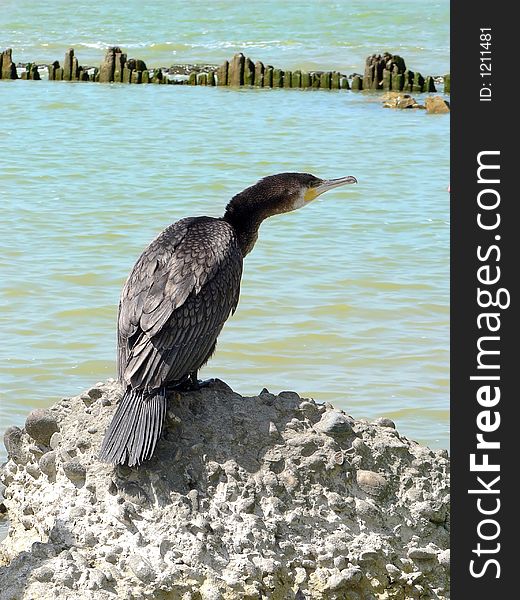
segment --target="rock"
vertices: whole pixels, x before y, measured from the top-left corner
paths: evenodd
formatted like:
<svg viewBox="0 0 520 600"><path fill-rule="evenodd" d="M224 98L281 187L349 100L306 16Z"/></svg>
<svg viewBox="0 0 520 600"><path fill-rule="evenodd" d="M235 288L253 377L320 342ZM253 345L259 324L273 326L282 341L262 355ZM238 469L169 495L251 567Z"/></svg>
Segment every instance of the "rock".
<svg viewBox="0 0 520 600"><path fill-rule="evenodd" d="M56 452L50 451L42 456L39 461L39 470L50 478L56 476Z"/></svg>
<svg viewBox="0 0 520 600"><path fill-rule="evenodd" d="M135 575L139 579L144 582L152 582L155 578L155 573L153 568L151 564L147 559L140 555L136 554L132 554L128 560L128 564L130 568Z"/></svg>
<svg viewBox="0 0 520 600"><path fill-rule="evenodd" d="M65 462L62 466L64 472L68 479L74 482L84 482L86 475L86 467L78 461L72 460L71 461Z"/></svg>
<svg viewBox="0 0 520 600"><path fill-rule="evenodd" d="M5 448L6 448L9 457L15 457L21 455L22 443L22 436L23 432L19 427L13 426L9 426L5 431L3 439Z"/></svg>
<svg viewBox="0 0 520 600"><path fill-rule="evenodd" d="M395 422L390 419L385 417L380 417L374 421L374 424L379 426L381 427L385 427L393 429L397 429L396 428Z"/></svg>
<svg viewBox="0 0 520 600"><path fill-rule="evenodd" d="M449 568L450 566L450 549L448 549L441 552L437 555L437 559L441 565L445 567L445 568Z"/></svg>
<svg viewBox="0 0 520 600"><path fill-rule="evenodd" d="M383 98L384 102L383 107L388 108L408 109L411 108L425 108L422 106L413 97L408 94L397 92L392 91L384 95Z"/></svg>
<svg viewBox="0 0 520 600"><path fill-rule="evenodd" d="M401 569L390 563L385 566L385 568L387 572L390 576L391 577L396 580L400 578L402 574L402 573Z"/></svg>
<svg viewBox="0 0 520 600"><path fill-rule="evenodd" d="M361 489L370 495L380 497L386 492L388 485L387 479L382 475L372 471L362 470L358 470L356 474L357 483Z"/></svg>
<svg viewBox="0 0 520 600"><path fill-rule="evenodd" d="M88 398L89 397L94 401L99 399L103 396L103 392L102 389L95 387L92 388L87 391Z"/></svg>
<svg viewBox="0 0 520 600"><path fill-rule="evenodd" d="M115 381L97 385L90 413L85 412L86 393L60 401L50 411L60 431L52 434L50 450L16 427L5 432L10 455L0 471L5 488L4 508L9 520L9 535L0 546L0 588L19 600L65 598L187 598L187 590L203 598L297 597L318 600L378 598L449 598L449 503L448 457L409 441L383 422L357 421L332 406L305 399L293 392L242 397L218 380L198 391L171 395L168 411L176 416L168 420L154 458L138 468L116 467L99 462L98 454L103 435L116 409L121 390ZM12 453L26 457L26 463L16 463Z"/></svg>
<svg viewBox="0 0 520 600"><path fill-rule="evenodd" d="M51 437L54 433L60 431L55 417L50 411L42 409L35 409L28 416L25 423L25 429L31 438L38 442L47 446L50 444Z"/></svg>
<svg viewBox="0 0 520 600"><path fill-rule="evenodd" d="M435 548L429 547L422 548L411 548L408 552L408 558L415 560L417 559L422 560L428 560L437 559L438 552Z"/></svg>
<svg viewBox="0 0 520 600"><path fill-rule="evenodd" d="M427 113L435 114L439 114L446 113L450 112L450 103L439 96L431 96L426 98L425 103Z"/></svg>
<svg viewBox="0 0 520 600"><path fill-rule="evenodd" d="M324 413L318 423L313 427L320 432L335 437L346 437L353 436L354 434L350 420L346 415L339 411L332 410Z"/></svg>
<svg viewBox="0 0 520 600"><path fill-rule="evenodd" d="M54 576L54 571L50 568L46 566L42 566L33 572L33 577L40 582L51 582Z"/></svg>
<svg viewBox="0 0 520 600"><path fill-rule="evenodd" d="M63 437L59 432L54 432L56 433L53 433L50 439L49 446L54 450L61 444Z"/></svg>

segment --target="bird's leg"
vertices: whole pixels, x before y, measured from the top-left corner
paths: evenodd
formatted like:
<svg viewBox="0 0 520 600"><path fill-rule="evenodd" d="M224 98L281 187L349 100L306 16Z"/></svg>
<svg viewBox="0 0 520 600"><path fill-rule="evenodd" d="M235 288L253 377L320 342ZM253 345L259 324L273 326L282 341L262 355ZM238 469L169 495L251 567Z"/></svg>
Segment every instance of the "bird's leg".
<svg viewBox="0 0 520 600"><path fill-rule="evenodd" d="M213 380L212 379L208 380L198 380L198 370L196 370L187 375L191 385L190 389L197 390L201 388L210 386Z"/></svg>
<svg viewBox="0 0 520 600"><path fill-rule="evenodd" d="M188 374L188 380L192 389L198 389L199 387L198 374L198 370L196 370Z"/></svg>
<svg viewBox="0 0 520 600"><path fill-rule="evenodd" d="M202 381L197 378L198 371L196 370L187 375L184 379L179 382L174 384L170 384L167 389L173 391L183 392L196 391L203 387L210 385L212 380Z"/></svg>

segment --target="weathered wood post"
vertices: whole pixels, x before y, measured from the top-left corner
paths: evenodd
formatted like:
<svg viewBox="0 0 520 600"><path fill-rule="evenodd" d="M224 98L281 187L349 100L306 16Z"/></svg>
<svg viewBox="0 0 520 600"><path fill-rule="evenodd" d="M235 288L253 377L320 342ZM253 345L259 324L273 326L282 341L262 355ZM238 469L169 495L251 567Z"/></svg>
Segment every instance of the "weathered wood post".
<svg viewBox="0 0 520 600"><path fill-rule="evenodd" d="M9 79L14 80L18 78L16 66L12 60L12 49L6 49L1 53L0 58L0 79Z"/></svg>
<svg viewBox="0 0 520 600"><path fill-rule="evenodd" d="M107 49L107 50L103 61L100 66L99 73L99 83L108 83L114 81L114 76L116 64L116 54L122 54L121 49L117 47L111 47ZM122 76L123 79L123 73Z"/></svg>
<svg viewBox="0 0 520 600"><path fill-rule="evenodd" d="M265 71L263 63L261 61L257 61L254 66L255 71L254 74L254 85L257 87L263 87L264 83L264 71Z"/></svg>
<svg viewBox="0 0 520 600"><path fill-rule="evenodd" d="M242 86L244 83L244 74L245 56L241 53L236 53L229 65L228 74L228 85L233 86Z"/></svg>
<svg viewBox="0 0 520 600"><path fill-rule="evenodd" d="M222 65L217 68L216 77L217 75L217 86L228 86L228 80L229 62L226 60Z"/></svg>
<svg viewBox="0 0 520 600"><path fill-rule="evenodd" d="M355 75L352 80L352 90L355 91L361 91L363 88L363 82L360 76L359 75Z"/></svg>
<svg viewBox="0 0 520 600"><path fill-rule="evenodd" d="M245 58L244 65L244 79L243 84L250 86L254 85L255 77L255 66L253 62L249 58Z"/></svg>

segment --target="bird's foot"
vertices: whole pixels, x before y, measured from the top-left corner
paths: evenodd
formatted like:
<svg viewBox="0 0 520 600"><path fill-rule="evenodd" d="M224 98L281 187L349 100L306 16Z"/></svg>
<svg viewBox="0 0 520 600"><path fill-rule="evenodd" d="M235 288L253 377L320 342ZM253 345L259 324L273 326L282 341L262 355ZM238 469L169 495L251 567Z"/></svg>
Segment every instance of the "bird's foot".
<svg viewBox="0 0 520 600"><path fill-rule="evenodd" d="M188 375L185 379L178 383L173 385L169 385L167 389L170 391L184 392L188 392L197 391L203 388L211 386L215 379L203 380L199 380Z"/></svg>

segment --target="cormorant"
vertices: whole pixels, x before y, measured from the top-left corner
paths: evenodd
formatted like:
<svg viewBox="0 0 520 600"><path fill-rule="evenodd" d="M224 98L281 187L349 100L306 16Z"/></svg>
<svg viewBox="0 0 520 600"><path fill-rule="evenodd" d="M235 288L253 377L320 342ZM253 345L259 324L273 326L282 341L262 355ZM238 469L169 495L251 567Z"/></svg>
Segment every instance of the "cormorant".
<svg viewBox="0 0 520 600"><path fill-rule="evenodd" d="M353 176L324 180L307 173L283 173L266 177L234 196L228 204L223 218L191 217L182 219L166 228L144 251L138 259L123 288L119 305L118 326L118 377L125 391L104 438L100 454L102 460L117 464L138 465L152 457L163 427L167 406L167 387L197 386L197 371L208 361L215 349L217 338L225 322L238 305L243 260L255 244L262 221L273 215L292 211L304 206L326 191L336 187L357 182Z"/></svg>

